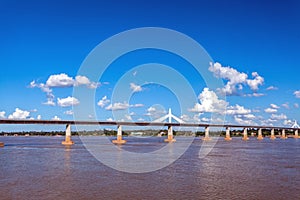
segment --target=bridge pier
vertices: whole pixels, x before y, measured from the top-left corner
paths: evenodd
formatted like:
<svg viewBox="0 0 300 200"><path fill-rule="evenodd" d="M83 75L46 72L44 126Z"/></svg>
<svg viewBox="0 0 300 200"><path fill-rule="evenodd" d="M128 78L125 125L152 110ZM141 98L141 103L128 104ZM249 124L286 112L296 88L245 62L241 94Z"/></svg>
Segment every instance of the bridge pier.
<svg viewBox="0 0 300 200"><path fill-rule="evenodd" d="M262 128L259 128L258 132L258 136L257 139L259 140L263 140L262 132Z"/></svg>
<svg viewBox="0 0 300 200"><path fill-rule="evenodd" d="M299 137L298 133L298 129L296 129L295 132L294 138L298 139Z"/></svg>
<svg viewBox="0 0 300 200"><path fill-rule="evenodd" d="M244 128L243 132L243 136L242 140L246 141L250 139L249 138L247 134L247 128Z"/></svg>
<svg viewBox="0 0 300 200"><path fill-rule="evenodd" d="M275 134L274 128L271 129L271 134L270 139L272 140L276 139Z"/></svg>
<svg viewBox="0 0 300 200"><path fill-rule="evenodd" d="M4 147L4 143L2 142L0 142L0 147Z"/></svg>
<svg viewBox="0 0 300 200"><path fill-rule="evenodd" d="M206 141L212 140L211 139L209 136L209 127L207 127L209 126L205 127L205 137L201 139L203 140Z"/></svg>
<svg viewBox="0 0 300 200"><path fill-rule="evenodd" d="M65 137L65 141L62 141L62 144L65 145L73 145L74 143L71 139L71 126L72 125L68 124L66 126L66 132L65 130L66 134Z"/></svg>
<svg viewBox="0 0 300 200"><path fill-rule="evenodd" d="M118 125L117 130L117 140L112 140L112 143L117 144L125 144L126 142L126 140L123 140L122 137L122 126L120 125Z"/></svg>
<svg viewBox="0 0 300 200"><path fill-rule="evenodd" d="M173 130L172 126L168 126L168 138L163 141L168 142L174 142L177 140L173 138Z"/></svg>
<svg viewBox="0 0 300 200"><path fill-rule="evenodd" d="M232 139L230 136L230 127L226 127L226 131L225 140L227 141L231 141Z"/></svg>
<svg viewBox="0 0 300 200"><path fill-rule="evenodd" d="M282 129L281 139L287 139L286 132L285 134L285 129Z"/></svg>

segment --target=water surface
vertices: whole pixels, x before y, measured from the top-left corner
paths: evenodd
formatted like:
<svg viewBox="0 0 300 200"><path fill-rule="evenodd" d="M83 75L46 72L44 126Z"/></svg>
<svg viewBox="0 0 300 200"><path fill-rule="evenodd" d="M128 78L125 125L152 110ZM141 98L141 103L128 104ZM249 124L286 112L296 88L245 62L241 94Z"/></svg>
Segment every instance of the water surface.
<svg viewBox="0 0 300 200"><path fill-rule="evenodd" d="M252 138L246 142L237 137L228 142L220 138L210 153L201 160L198 156L202 141L197 137L188 150L177 160L172 164L157 171L146 173L129 173L117 171L106 166L93 157L85 148L78 137L72 137L76 144L68 148L60 144L64 137L31 137L0 137L0 141L4 142L6 146L0 149L0 199L61 199L65 200L72 199L276 199L300 199L300 140L291 138L285 140L277 139L273 142L266 137L262 142ZM163 139L158 137L146 138L137 138L129 137L126 145L121 147L127 151L140 152L151 152L164 146Z"/></svg>

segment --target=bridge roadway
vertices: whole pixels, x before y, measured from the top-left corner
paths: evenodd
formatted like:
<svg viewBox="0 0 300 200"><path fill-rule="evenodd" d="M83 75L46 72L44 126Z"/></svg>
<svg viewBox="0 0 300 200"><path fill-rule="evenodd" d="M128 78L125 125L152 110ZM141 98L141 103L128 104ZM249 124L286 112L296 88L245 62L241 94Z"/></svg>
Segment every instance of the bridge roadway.
<svg viewBox="0 0 300 200"><path fill-rule="evenodd" d="M285 129L292 130L295 132L294 138L299 138L298 132L299 128L278 127L262 126L244 125L222 124L210 124L188 123L181 123L159 122L132 122L110 121L91 121L69 120L41 120L19 119L0 119L0 124L32 124L55 125L66 125L66 137L62 144L69 145L73 144L71 137L71 132L70 125L100 125L117 126L118 128L117 136L117 140L113 140L113 143L122 144L126 143L126 141L122 139L122 126L164 126L168 127L168 138L164 141L169 142L173 142L177 141L173 137L173 131L172 127L205 127L205 136L202 140L210 140L209 133L209 127L217 127L222 128L222 127L226 128L226 133L225 140L231 140L230 133L230 128L244 128L243 135L243 140L248 140L247 129L252 128L258 129L258 135L257 139L263 139L262 133L262 129L271 129L271 139L275 139L274 130L277 129L281 130L281 138L283 139L287 138L285 134ZM0 146L4 146L4 144L0 142Z"/></svg>

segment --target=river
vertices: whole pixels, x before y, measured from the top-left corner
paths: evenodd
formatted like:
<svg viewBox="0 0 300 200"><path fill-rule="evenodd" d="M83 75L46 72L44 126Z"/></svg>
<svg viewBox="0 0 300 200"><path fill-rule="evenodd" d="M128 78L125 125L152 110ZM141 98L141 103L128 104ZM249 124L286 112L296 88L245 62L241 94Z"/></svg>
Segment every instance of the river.
<svg viewBox="0 0 300 200"><path fill-rule="evenodd" d="M0 148L0 199L53 199L57 200L80 199L216 199L251 199L255 200L264 199L273 199L296 200L300 199L300 139L289 138L285 140L277 139L273 141L267 138L261 141L251 137L249 141L243 141L239 138L235 138L231 141L225 141L221 137L216 143L209 153L204 158L199 158L198 153L203 143L198 137L193 141L185 153L174 162L166 167L146 173L132 173L124 172L113 169L99 161L86 149L79 137L72 137L75 143L72 147L66 147L60 144L64 137L31 136L27 137L8 137L0 137L0 141L5 143L5 147ZM118 148L124 150L149 152L159 149L166 145L163 141L164 137L140 138L130 137L125 145Z"/></svg>

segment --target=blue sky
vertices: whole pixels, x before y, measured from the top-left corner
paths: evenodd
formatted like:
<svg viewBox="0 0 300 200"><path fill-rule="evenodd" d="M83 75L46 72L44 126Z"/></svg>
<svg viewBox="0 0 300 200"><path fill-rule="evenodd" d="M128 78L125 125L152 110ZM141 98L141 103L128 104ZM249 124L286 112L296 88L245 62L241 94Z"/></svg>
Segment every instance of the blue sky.
<svg viewBox="0 0 300 200"><path fill-rule="evenodd" d="M144 121L152 120L166 113L168 108L172 108L174 114L187 121L200 122L209 122L212 114L217 112L226 114L226 121L233 124L261 124L290 126L292 121L299 120L300 90L299 78L300 70L298 65L300 38L300 1L236 1L207 0L199 1L146 1L121 1L0 1L0 21L1 25L0 38L0 64L1 68L0 91L1 95L0 118L73 119L73 112L82 105L83 100L73 96L73 89L95 90L93 102L94 112L81 117L85 119L107 120ZM109 66L101 78L95 80L78 72L89 53L100 43L120 32L141 27L160 27L174 30L183 33L198 42L207 52L213 60L212 65L203 66L211 76L224 82L224 88L208 88L203 79L187 61L171 53L153 49L132 52L122 56ZM173 91L161 85L144 82L147 77L139 78L137 66L148 63L161 63L177 71L189 81L196 95L196 99L191 99L189 108L180 108L180 103ZM129 99L113 99L113 93L124 73L129 75L123 91L128 90ZM154 70L152 75L164 79L167 75ZM216 105L224 105L227 111L221 110ZM176 81L169 77L169 81L176 85Z"/></svg>

